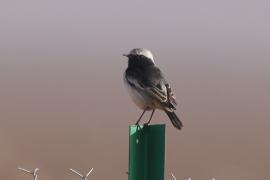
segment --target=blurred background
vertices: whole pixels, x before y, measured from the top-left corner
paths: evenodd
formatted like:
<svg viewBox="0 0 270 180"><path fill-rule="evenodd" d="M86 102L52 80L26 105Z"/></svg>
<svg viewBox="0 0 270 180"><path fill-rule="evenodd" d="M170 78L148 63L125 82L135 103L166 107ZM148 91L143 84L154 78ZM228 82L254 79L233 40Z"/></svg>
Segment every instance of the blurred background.
<svg viewBox="0 0 270 180"><path fill-rule="evenodd" d="M157 65L161 68L174 89L179 104L177 113L184 123L182 132L174 129L165 114L161 111L155 114L152 123L167 123L166 165L167 179L171 170L179 180L189 177L193 179L207 180L214 176L218 180L240 180L269 179L270 153L270 114L269 110L270 104L270 20L269 1L230 0L216 1L212 0L152 1L126 1L122 0L112 1L56 0L38 1L30 0L20 1L12 0L8 1L2 0L0 4L0 170L0 179L28 180L32 177L16 170L18 165L30 169L40 167L39 180L71 180L79 178L67 170L71 167L85 173L93 166L94 171L90 178L94 180L107 179L127 179L128 161L128 126L135 123L141 112L131 101L124 87L122 77L127 65L127 59L121 55L136 47L145 47L153 52Z"/></svg>

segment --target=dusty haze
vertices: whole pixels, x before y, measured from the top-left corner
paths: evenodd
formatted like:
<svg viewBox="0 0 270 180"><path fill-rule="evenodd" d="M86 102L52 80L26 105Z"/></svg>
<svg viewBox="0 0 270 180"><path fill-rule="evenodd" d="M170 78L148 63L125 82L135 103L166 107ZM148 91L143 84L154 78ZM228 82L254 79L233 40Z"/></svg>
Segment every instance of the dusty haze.
<svg viewBox="0 0 270 180"><path fill-rule="evenodd" d="M94 170L91 179L96 180L108 179L117 180L127 179L128 155L128 126L136 121L141 112L131 101L123 85L122 75L127 65L126 58L121 55L128 52L135 47L146 47L153 52L156 61L173 87L179 103L177 113L185 124L182 131L175 130L163 112L155 113L152 123L167 123L167 150L166 179L169 179L169 172L173 171L178 180L191 176L194 179L207 180L214 176L219 180L250 180L270 179L270 131L270 80L270 14L268 1L225 0L221 1L207 0L163 1L70 1L51 0L43 1L0 1L0 176L0 180L28 180L32 178L17 171L16 166L31 168L40 167L39 180L71 180L79 178L67 171L71 167L85 173L93 166Z"/></svg>

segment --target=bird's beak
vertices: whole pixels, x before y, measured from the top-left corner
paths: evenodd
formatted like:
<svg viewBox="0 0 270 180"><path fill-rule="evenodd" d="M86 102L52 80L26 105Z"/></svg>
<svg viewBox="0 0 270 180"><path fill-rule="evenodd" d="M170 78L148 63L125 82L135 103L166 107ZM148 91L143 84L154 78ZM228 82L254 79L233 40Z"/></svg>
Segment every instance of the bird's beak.
<svg viewBox="0 0 270 180"><path fill-rule="evenodd" d="M123 54L123 56L128 57L129 57L129 54Z"/></svg>

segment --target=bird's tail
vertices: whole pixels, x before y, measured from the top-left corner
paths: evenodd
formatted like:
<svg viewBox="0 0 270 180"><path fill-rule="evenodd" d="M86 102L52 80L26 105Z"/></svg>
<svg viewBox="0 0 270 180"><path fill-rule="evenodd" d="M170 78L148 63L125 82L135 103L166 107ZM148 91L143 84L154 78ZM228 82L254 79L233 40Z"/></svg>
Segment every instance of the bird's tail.
<svg viewBox="0 0 270 180"><path fill-rule="evenodd" d="M166 113L170 119L174 127L180 130L183 126L182 122L181 122L175 113L175 112L166 111L165 109L165 111Z"/></svg>

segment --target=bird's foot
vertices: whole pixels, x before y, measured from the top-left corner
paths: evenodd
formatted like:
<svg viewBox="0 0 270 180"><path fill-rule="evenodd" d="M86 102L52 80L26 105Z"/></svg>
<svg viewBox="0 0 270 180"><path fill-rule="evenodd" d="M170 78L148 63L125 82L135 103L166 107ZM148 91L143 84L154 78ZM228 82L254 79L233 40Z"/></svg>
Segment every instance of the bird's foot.
<svg viewBox="0 0 270 180"><path fill-rule="evenodd" d="M144 127L149 125L151 123L149 122L143 124Z"/></svg>
<svg viewBox="0 0 270 180"><path fill-rule="evenodd" d="M139 123L134 124L136 125L136 127L137 131L142 129Z"/></svg>

